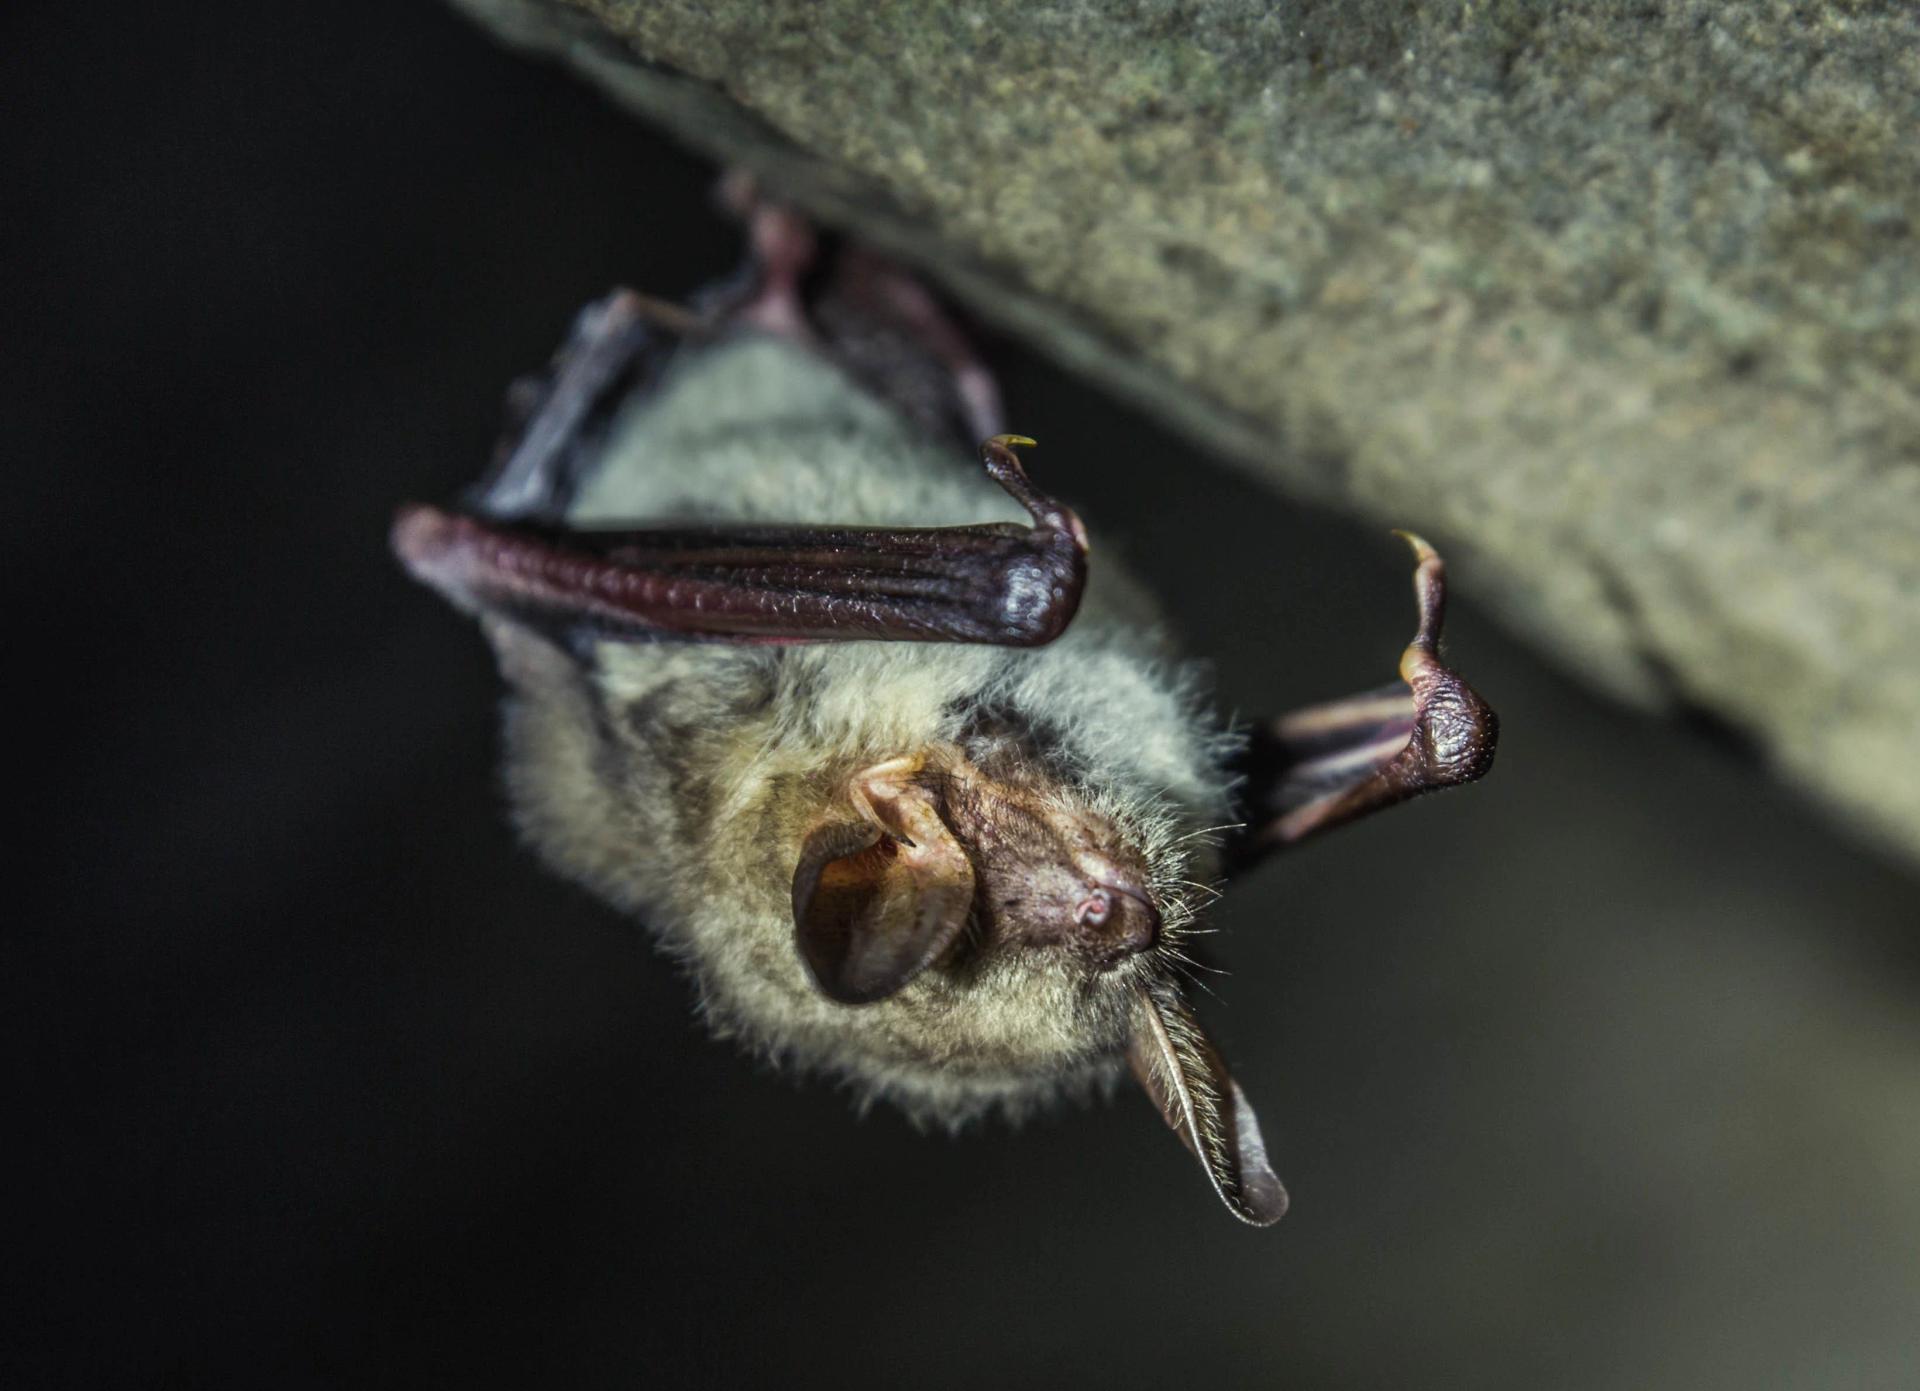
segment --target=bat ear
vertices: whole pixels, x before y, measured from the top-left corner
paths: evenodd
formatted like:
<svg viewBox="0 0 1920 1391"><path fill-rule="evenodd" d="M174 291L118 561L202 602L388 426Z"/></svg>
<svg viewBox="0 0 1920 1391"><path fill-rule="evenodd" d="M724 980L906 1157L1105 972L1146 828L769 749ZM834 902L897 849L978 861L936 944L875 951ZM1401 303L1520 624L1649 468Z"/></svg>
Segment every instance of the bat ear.
<svg viewBox="0 0 1920 1391"><path fill-rule="evenodd" d="M521 692L544 693L560 686L574 686L580 682L581 663L553 636L543 634L523 624L496 615L482 614L479 621L482 632L494 653L499 672L508 685Z"/></svg>
<svg viewBox="0 0 1920 1391"><path fill-rule="evenodd" d="M798 950L816 984L831 1000L850 1005L870 1003L893 995L946 952L966 927L974 892L974 872L965 851L938 814L932 791L909 780L915 765L897 759L861 773L854 779L852 801L863 820L831 822L808 835L794 876L792 898Z"/></svg>
<svg viewBox="0 0 1920 1391"><path fill-rule="evenodd" d="M1138 993L1128 1058L1135 1075L1187 1148L1199 1159L1219 1197L1236 1218L1262 1228L1278 1221L1288 1209L1288 1193L1269 1165L1259 1127L1248 1101L1177 991L1163 983L1142 987Z"/></svg>

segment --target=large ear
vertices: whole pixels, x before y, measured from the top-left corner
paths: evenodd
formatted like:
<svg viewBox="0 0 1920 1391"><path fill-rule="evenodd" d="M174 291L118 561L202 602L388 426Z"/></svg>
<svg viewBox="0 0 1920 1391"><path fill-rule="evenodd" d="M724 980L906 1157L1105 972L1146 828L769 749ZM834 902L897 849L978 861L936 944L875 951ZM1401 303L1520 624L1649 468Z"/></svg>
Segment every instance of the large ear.
<svg viewBox="0 0 1920 1391"><path fill-rule="evenodd" d="M1199 1159L1219 1197L1236 1218L1262 1228L1278 1221L1288 1209L1288 1193L1269 1165L1259 1127L1250 1105L1178 992L1168 984L1144 985L1138 993L1128 1057L1135 1075L1187 1148Z"/></svg>
<svg viewBox="0 0 1920 1391"><path fill-rule="evenodd" d="M895 993L950 949L967 924L974 892L974 873L964 849L940 817L932 791L912 780L918 761L900 759L863 771L852 782L850 802L859 819L828 822L807 837L794 877L792 898L798 950L816 984L831 1000L850 1005L872 1003Z"/></svg>

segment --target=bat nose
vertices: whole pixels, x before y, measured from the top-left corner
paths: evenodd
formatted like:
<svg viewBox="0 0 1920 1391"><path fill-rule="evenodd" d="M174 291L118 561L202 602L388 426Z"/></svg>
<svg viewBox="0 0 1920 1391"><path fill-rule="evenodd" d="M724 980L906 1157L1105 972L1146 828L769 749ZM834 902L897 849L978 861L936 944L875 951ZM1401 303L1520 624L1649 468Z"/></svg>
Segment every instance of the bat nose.
<svg viewBox="0 0 1920 1391"><path fill-rule="evenodd" d="M1076 907L1075 920L1094 946L1113 964L1125 958L1151 949L1159 939L1161 921L1159 913L1144 891L1133 886L1096 879Z"/></svg>

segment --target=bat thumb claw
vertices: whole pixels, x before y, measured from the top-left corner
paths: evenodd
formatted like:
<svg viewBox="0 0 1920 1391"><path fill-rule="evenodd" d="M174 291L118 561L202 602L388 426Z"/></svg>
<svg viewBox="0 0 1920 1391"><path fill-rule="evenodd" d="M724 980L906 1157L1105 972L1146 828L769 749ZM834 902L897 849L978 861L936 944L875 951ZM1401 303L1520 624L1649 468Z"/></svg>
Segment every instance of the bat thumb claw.
<svg viewBox="0 0 1920 1391"><path fill-rule="evenodd" d="M1439 558L1437 552L1425 539L1410 530L1402 529L1393 529L1392 534L1408 543L1414 553L1417 563L1422 564L1430 560Z"/></svg>

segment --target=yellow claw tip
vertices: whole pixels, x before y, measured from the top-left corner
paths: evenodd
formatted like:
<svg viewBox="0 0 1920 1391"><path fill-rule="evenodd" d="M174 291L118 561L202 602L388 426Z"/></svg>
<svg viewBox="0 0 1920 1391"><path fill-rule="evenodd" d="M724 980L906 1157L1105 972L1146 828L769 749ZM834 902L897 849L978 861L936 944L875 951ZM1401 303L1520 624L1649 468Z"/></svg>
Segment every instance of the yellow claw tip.
<svg viewBox="0 0 1920 1391"><path fill-rule="evenodd" d="M1034 439L1022 435L1012 434L1001 434L991 438L988 442L1009 447L1036 447L1037 443Z"/></svg>
<svg viewBox="0 0 1920 1391"><path fill-rule="evenodd" d="M1434 548L1418 534L1404 529L1395 529L1392 534L1407 542L1414 552L1417 563L1423 563L1430 559L1437 559L1438 555Z"/></svg>

